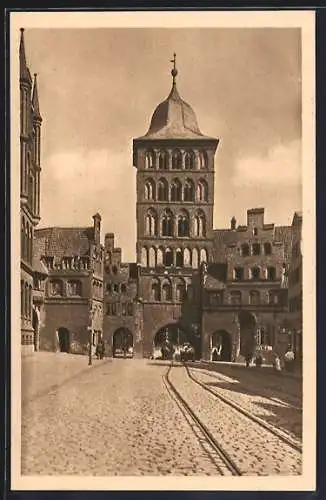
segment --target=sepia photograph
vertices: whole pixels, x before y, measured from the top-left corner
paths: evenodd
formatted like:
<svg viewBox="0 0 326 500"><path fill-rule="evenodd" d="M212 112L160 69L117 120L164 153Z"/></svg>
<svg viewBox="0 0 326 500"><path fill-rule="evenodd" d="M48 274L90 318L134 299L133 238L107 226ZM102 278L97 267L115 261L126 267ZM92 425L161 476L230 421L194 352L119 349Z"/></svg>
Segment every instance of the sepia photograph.
<svg viewBox="0 0 326 500"><path fill-rule="evenodd" d="M315 240L315 90L314 13L308 11L216 12L10 12L11 172L11 471L12 489L37 490L314 490L316 481Z"/></svg>

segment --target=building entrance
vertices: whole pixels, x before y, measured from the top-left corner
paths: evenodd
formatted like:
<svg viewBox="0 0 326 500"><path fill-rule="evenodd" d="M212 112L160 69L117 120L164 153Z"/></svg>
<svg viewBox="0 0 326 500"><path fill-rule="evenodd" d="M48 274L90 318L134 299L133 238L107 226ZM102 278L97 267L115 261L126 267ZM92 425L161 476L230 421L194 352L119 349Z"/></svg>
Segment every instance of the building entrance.
<svg viewBox="0 0 326 500"><path fill-rule="evenodd" d="M113 336L113 357L133 357L133 336L131 332L126 328L120 328L116 330Z"/></svg>
<svg viewBox="0 0 326 500"><path fill-rule="evenodd" d="M59 346L60 352L65 352L69 353L70 351L70 334L69 330L63 327L60 327L58 330L58 336Z"/></svg>
<svg viewBox="0 0 326 500"><path fill-rule="evenodd" d="M257 319L253 313L246 311L241 311L238 316L240 327L240 354L245 357L250 354L253 354L256 346Z"/></svg>
<svg viewBox="0 0 326 500"><path fill-rule="evenodd" d="M211 361L231 361L232 347L231 336L227 331L223 330L219 330L213 333L211 337Z"/></svg>
<svg viewBox="0 0 326 500"><path fill-rule="evenodd" d="M168 324L156 332L153 343L153 355L157 358L161 357L165 359L171 359L174 354L181 354L186 349L190 354L195 352L193 345L184 329L177 324Z"/></svg>

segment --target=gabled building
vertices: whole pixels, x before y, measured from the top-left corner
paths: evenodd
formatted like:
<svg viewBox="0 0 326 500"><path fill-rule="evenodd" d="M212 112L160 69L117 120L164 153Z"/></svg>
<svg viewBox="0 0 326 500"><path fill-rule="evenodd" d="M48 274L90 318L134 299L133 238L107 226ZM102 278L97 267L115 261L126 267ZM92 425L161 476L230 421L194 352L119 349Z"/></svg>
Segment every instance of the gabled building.
<svg viewBox="0 0 326 500"><path fill-rule="evenodd" d="M259 347L268 351L277 345L279 328L287 315L288 305L288 271L291 252L291 226L275 226L271 223L265 224L263 207L247 210L247 224L237 226L236 221L233 217L229 229L214 230L214 259L205 269L203 280L202 345L202 354L209 359L217 358L227 361L233 361Z"/></svg>
<svg viewBox="0 0 326 500"><path fill-rule="evenodd" d="M98 213L93 218L93 226L78 228L56 227L37 229L35 233L38 266L43 270L43 280L38 281L43 294L44 313L38 328L40 349L49 350L58 350L64 352L87 353L87 345L89 341L89 327L93 335L91 340L94 348L103 331L103 280L104 248L100 241L101 217Z"/></svg>

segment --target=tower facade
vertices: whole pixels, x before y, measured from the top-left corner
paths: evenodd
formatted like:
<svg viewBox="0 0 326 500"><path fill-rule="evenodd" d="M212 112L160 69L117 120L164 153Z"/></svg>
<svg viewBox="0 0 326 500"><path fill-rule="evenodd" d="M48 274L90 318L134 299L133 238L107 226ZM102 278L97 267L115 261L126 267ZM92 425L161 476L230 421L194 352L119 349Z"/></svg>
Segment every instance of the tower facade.
<svg viewBox="0 0 326 500"><path fill-rule="evenodd" d="M33 79L27 66L24 39L24 30L21 28L21 35L19 52L20 72L20 196L21 231L21 343L25 351L34 350L33 305L33 280L34 276L33 263L33 251L34 229L40 221L40 174L41 170L40 153L41 130L42 118L40 114L36 74Z"/></svg>
<svg viewBox="0 0 326 500"><path fill-rule="evenodd" d="M214 167L214 158L218 143L217 139L205 136L200 131L194 111L179 95L176 84L177 71L174 57L172 73L172 88L169 95L154 111L148 132L133 141L133 162L137 172L137 260L140 270L138 295L143 308L143 329L138 336L143 336L142 344L146 354L159 344L163 335L184 335L187 340L198 332L200 321L200 301L199 270L202 263L207 263L212 259L213 239Z"/></svg>

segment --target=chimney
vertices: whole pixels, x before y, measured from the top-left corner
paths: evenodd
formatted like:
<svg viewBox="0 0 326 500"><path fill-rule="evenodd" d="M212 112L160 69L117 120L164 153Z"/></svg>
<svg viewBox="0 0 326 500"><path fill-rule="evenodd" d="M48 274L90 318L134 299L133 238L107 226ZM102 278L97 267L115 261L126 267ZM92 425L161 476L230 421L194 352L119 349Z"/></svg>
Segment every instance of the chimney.
<svg viewBox="0 0 326 500"><path fill-rule="evenodd" d="M231 218L231 230L234 230L232 231L236 230L236 220L234 216Z"/></svg>
<svg viewBox="0 0 326 500"><path fill-rule="evenodd" d="M91 218L93 218L94 224L94 240L97 246L98 245L100 244L100 240L101 222L101 217L99 213L97 213Z"/></svg>

